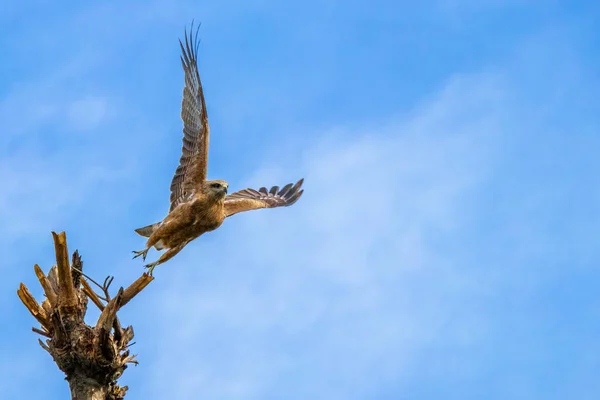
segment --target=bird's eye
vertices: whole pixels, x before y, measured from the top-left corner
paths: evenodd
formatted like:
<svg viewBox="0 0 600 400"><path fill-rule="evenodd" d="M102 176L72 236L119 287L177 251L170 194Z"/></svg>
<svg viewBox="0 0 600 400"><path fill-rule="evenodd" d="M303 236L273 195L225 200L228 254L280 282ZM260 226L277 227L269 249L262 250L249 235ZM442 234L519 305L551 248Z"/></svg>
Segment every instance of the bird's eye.
<svg viewBox="0 0 600 400"><path fill-rule="evenodd" d="M219 188L222 186L218 183L213 183L212 182L211 187L215 188Z"/></svg>

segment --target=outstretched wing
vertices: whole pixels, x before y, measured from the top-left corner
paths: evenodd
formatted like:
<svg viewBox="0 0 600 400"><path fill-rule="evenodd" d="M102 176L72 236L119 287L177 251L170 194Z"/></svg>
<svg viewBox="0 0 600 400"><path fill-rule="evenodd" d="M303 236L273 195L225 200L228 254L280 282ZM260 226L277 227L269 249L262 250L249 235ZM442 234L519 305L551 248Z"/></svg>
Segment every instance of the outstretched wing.
<svg viewBox="0 0 600 400"><path fill-rule="evenodd" d="M269 191L264 186L257 191L249 188L233 193L225 198L225 215L228 217L237 213L262 208L272 208L292 205L300 198L303 192L301 188L304 179L300 179L296 184L289 183L280 190L278 186L273 186Z"/></svg>
<svg viewBox="0 0 600 400"><path fill-rule="evenodd" d="M184 72L185 84L182 102L181 117L183 121L183 142L181 158L171 183L170 211L187 200L197 187L206 179L207 170L209 139L209 128L207 112L197 63L198 37L198 29L194 37L192 35L193 24L189 35L185 31L185 45L179 40L182 52L181 59Z"/></svg>

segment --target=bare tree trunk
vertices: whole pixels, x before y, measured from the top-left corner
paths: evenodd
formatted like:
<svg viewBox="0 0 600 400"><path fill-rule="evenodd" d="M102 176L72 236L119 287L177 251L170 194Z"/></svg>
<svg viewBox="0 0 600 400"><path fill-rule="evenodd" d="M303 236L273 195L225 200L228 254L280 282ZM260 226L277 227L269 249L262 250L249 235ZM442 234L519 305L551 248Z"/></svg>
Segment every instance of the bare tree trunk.
<svg viewBox="0 0 600 400"><path fill-rule="evenodd" d="M107 398L106 394L107 394L106 390L107 388L83 376L74 376L70 379L69 383L71 391L72 400L104 400Z"/></svg>
<svg viewBox="0 0 600 400"><path fill-rule="evenodd" d="M109 277L100 285L88 277L90 281L102 290L102 294L95 293L85 278L82 269L82 262L77 251L73 254L71 266L69 263L65 232L56 235L53 231L57 265L52 267L46 277L38 265L33 266L35 272L47 298L40 305L31 294L26 286L21 282L17 294L28 310L41 325L41 329L32 327L33 331L47 338L45 342L38 340L40 345L51 355L57 365L65 374L70 386L72 400L123 400L128 388L119 386L117 381L130 362L136 364L135 355L130 355L129 348L134 335L132 326L122 328L116 313L154 279L145 273L126 289L120 288L116 296L111 298L108 290L113 278ZM102 311L94 327L85 324L84 320L89 298Z"/></svg>

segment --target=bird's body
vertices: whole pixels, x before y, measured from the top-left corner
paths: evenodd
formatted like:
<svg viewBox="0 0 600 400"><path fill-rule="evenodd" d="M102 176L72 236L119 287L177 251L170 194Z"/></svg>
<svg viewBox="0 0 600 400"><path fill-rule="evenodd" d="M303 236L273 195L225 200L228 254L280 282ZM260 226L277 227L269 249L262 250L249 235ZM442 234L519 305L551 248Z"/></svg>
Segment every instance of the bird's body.
<svg viewBox="0 0 600 400"><path fill-rule="evenodd" d="M199 193L193 199L181 205L171 212L167 216L157 227L148 239L147 246L153 246L158 243L158 249L165 248L172 248L188 242L198 237L204 233L217 229L223 222L225 218L224 205L224 198L216 198Z"/></svg>
<svg viewBox="0 0 600 400"><path fill-rule="evenodd" d="M145 259L147 252L152 246L158 250L168 249L155 263L151 263L147 267L152 269L157 265L166 261L174 256L190 242L205 233L217 229L223 222L226 217L225 200L228 185L225 181L218 180L214 181L205 181L196 193L190 196L188 200L178 205L160 222L135 230L138 234L148 237L145 249L139 252L134 252L136 257L141 256Z"/></svg>
<svg viewBox="0 0 600 400"><path fill-rule="evenodd" d="M264 186L258 190L246 189L227 195L228 183L222 180L207 180L209 128L205 101L197 65L197 41L186 33L185 45L180 41L182 52L181 60L185 74L185 84L183 95L181 116L184 124L184 133L181 159L171 183L170 209L168 215L160 222L134 230L140 235L148 238L145 249L135 252L134 258L141 256L145 260L148 250L153 247L159 250L167 250L158 260L145 266L151 275L155 267L173 257L190 242L205 233L218 229L226 218L240 212L263 208L270 208L293 205L303 193L301 189L303 178L295 184L288 184L282 188L274 186L268 191Z"/></svg>

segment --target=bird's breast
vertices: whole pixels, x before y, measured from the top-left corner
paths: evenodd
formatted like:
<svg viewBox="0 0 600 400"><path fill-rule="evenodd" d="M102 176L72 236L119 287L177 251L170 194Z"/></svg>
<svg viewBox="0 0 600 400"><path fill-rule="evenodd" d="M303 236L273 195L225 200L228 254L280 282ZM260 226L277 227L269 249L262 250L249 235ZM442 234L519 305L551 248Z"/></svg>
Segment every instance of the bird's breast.
<svg viewBox="0 0 600 400"><path fill-rule="evenodd" d="M224 211L223 204L216 203L206 206L198 211L195 217L194 225L200 230L205 231L210 231L218 228L222 223L224 219Z"/></svg>

